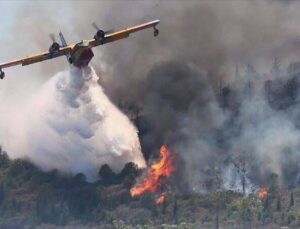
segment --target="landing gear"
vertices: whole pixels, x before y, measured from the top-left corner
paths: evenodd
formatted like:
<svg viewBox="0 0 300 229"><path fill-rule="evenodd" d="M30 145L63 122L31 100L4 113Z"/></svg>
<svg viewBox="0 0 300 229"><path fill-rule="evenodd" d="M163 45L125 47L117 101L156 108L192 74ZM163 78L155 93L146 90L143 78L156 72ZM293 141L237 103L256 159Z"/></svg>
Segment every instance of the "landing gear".
<svg viewBox="0 0 300 229"><path fill-rule="evenodd" d="M0 79L4 79L5 75L5 74L1 69L0 71Z"/></svg>
<svg viewBox="0 0 300 229"><path fill-rule="evenodd" d="M158 29L154 27L154 37L158 36L159 34L159 30Z"/></svg>
<svg viewBox="0 0 300 229"><path fill-rule="evenodd" d="M71 64L73 64L73 59L70 55L70 57L68 57L68 62Z"/></svg>

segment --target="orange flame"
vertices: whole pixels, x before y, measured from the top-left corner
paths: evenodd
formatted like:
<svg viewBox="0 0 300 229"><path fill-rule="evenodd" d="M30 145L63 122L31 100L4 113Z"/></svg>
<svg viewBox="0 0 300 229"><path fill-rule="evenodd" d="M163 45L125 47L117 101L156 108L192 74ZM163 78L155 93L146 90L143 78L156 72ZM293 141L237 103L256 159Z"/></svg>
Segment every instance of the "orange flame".
<svg viewBox="0 0 300 229"><path fill-rule="evenodd" d="M156 204L160 204L163 203L164 199L165 200L167 194L168 193L164 192L156 199Z"/></svg>
<svg viewBox="0 0 300 229"><path fill-rule="evenodd" d="M153 162L149 169L146 173L144 178L138 183L133 187L132 187L130 191L132 196L136 196L140 195L146 191L149 191L153 193L157 191L163 184L166 178L169 177L174 170L175 168L173 164L174 156L169 150L166 145L163 145L160 149L160 159ZM164 199L163 194L156 200L159 201L162 197L162 201Z"/></svg>
<svg viewBox="0 0 300 229"><path fill-rule="evenodd" d="M262 198L263 200L264 196L265 198L268 193L266 188L262 187L261 187L258 192L258 196L261 200Z"/></svg>

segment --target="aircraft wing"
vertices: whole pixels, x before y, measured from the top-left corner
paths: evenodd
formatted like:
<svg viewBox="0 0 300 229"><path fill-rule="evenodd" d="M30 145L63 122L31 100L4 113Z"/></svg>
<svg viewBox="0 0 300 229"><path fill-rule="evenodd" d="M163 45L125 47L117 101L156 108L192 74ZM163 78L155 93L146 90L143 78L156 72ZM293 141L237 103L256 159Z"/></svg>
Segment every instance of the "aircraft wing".
<svg viewBox="0 0 300 229"><path fill-rule="evenodd" d="M62 47L57 51L51 52L46 52L40 53L15 60L3 63L0 64L0 78L4 77L2 70L4 68L10 67L12 66L21 65L23 66L47 60L66 55L71 52L75 45L73 44L68 46ZM153 27L157 36L159 30L155 29L156 25L160 23L160 20L155 20L146 23L135 26L130 27L125 29L110 33L105 35L103 40L99 40L93 39L87 41L90 47L93 47L111 42L128 37L131 33L137 32L141 30L147 29Z"/></svg>
<svg viewBox="0 0 300 229"><path fill-rule="evenodd" d="M94 39L89 40L89 44L91 47L95 47L96 46L101 45L115 41L121 39L129 37L130 34L136 32L153 27L154 29L156 25L160 23L160 20L156 20L149 22L145 23L135 26L130 27L122 30L117 31L112 33L106 34L103 40L104 41L101 41Z"/></svg>
<svg viewBox="0 0 300 229"><path fill-rule="evenodd" d="M58 50L59 51L53 52L45 52L29 56L8 62L7 62L0 64L0 69L1 69L17 65L21 65L23 66L35 63L44 61L50 59L58 57L65 55L69 52L71 51L73 45L68 45L70 46L63 47Z"/></svg>

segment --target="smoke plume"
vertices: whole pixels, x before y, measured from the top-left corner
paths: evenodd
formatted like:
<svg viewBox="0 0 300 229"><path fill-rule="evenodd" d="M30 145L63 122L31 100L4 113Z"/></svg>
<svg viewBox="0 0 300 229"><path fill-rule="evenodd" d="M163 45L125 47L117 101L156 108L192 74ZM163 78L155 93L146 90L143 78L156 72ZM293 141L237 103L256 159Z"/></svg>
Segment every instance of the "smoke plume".
<svg viewBox="0 0 300 229"><path fill-rule="evenodd" d="M126 162L132 161L142 167L146 165L141 152L140 145L136 129L125 115L118 110L104 93L101 87L97 82L98 78L93 69L88 67L82 71L76 68L72 68L71 70L58 73L49 80L29 99L25 100L21 98L11 106L1 106L0 110L2 114L1 119L0 130L1 142L6 150L14 157L26 157L45 170L56 169L66 173L76 173L81 172L87 175L89 179L94 179L101 164L108 163L115 169L120 170ZM4 100L2 104L6 104Z"/></svg>

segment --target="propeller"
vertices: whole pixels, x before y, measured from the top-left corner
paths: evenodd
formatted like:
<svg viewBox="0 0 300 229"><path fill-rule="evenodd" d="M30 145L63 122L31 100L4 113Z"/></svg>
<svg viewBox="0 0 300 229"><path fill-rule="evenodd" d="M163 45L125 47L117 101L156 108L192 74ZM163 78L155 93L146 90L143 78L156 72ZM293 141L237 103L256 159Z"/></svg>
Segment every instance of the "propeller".
<svg viewBox="0 0 300 229"><path fill-rule="evenodd" d="M93 28L94 27L98 32L100 30L99 26L95 23L97 22L94 22L91 24ZM112 30L105 30L104 33L107 34L113 33L115 30L111 29Z"/></svg>
<svg viewBox="0 0 300 229"><path fill-rule="evenodd" d="M92 25L96 30L100 30L98 26L94 21L92 24Z"/></svg>
<svg viewBox="0 0 300 229"><path fill-rule="evenodd" d="M50 39L54 42L52 43L56 42L55 37L56 36L52 33L50 34L49 35Z"/></svg>
<svg viewBox="0 0 300 229"><path fill-rule="evenodd" d="M49 33L49 36L53 43L52 44L49 49L49 52L52 53L58 51L60 48L61 47L59 43L57 43L55 39L55 36L52 32L50 35Z"/></svg>

